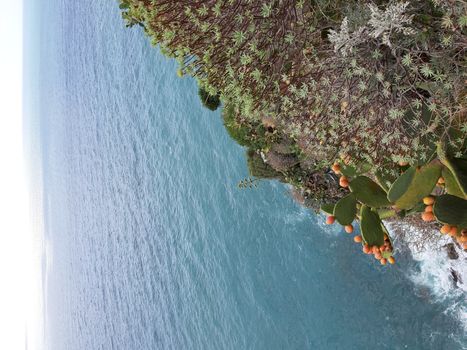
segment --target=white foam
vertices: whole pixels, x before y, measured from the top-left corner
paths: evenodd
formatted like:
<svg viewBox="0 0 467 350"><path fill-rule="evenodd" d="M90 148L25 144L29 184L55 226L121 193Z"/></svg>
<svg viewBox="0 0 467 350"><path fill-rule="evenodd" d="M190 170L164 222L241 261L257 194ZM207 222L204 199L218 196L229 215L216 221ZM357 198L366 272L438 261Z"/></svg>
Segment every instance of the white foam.
<svg viewBox="0 0 467 350"><path fill-rule="evenodd" d="M404 231L405 235L400 236L394 240L394 245L397 250L401 250L408 249L413 258L417 263L417 268L408 272L408 278L417 285L428 289L431 293L435 302L442 302L449 303L449 307L443 313L456 317L467 333L467 253L448 236L444 236L434 231L429 232L425 231L422 232L407 224L397 224L399 230ZM447 252L446 245L451 243L453 251L458 255L458 259L450 259ZM388 231L394 232L395 224L387 223ZM424 242L423 246L415 244L421 240ZM427 235L431 238L426 239Z"/></svg>
<svg viewBox="0 0 467 350"><path fill-rule="evenodd" d="M320 227L324 233L330 236L335 237L336 237L342 234L343 229L341 225L335 224L331 225L327 225L326 222L327 215L321 213L321 214L315 216L315 220L316 225Z"/></svg>

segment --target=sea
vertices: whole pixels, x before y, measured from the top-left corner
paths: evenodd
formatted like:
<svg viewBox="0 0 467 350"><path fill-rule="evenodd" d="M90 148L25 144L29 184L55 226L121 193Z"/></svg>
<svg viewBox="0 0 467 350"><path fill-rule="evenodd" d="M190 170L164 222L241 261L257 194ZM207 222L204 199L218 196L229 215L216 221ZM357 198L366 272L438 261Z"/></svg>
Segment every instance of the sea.
<svg viewBox="0 0 467 350"><path fill-rule="evenodd" d="M176 77L177 64L152 45L140 27L126 28L115 0L24 0L25 37L24 42L24 126L37 257L37 284L41 289L39 322L28 324L29 348L57 350L139 349L197 349L201 350L278 349L358 350L373 349L448 350L467 349L467 280L465 255L448 261L445 250L435 247L432 251L416 254L400 242L395 265L385 267L362 253L351 237L336 226L325 226L323 217L295 203L287 185L274 181L260 181L257 188L240 189L238 183L249 176L244 149L228 137L219 111L212 112L202 107L194 79ZM458 281L454 281L451 269L457 269Z"/></svg>

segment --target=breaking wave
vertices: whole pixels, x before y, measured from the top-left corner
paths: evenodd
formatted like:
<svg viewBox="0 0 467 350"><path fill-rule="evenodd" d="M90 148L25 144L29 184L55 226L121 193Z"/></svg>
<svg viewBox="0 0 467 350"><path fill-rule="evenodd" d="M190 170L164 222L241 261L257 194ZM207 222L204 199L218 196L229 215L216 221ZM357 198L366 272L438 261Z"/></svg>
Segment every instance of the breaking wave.
<svg viewBox="0 0 467 350"><path fill-rule="evenodd" d="M432 230L422 230L405 223L387 223L388 228L391 232L398 231L393 236L397 237L394 241L395 248L401 253L410 255L414 262L407 272L407 277L414 283L417 292L417 287L424 292L428 291L433 302L446 305L445 314L457 319L465 334L467 333L467 252L450 237L440 235L438 231ZM465 335L460 339L456 339L462 349L467 349L467 335ZM423 246L416 243L423 242ZM404 234L396 234L404 231Z"/></svg>

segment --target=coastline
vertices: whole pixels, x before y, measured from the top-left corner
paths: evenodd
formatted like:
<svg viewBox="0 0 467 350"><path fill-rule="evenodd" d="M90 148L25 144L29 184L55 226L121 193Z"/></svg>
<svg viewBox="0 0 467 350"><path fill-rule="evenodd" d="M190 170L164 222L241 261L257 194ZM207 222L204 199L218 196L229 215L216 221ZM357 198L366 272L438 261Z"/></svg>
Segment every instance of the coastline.
<svg viewBox="0 0 467 350"><path fill-rule="evenodd" d="M453 335L459 320L466 326L465 285L467 279L462 268L466 253L450 261L442 241L451 239L430 228L430 237L435 236L427 250L419 251L413 239L424 234L415 223L404 221L387 224L394 234L395 258L404 263L384 267L376 260L367 261L339 225L325 226L322 215L316 213L322 198L314 199L312 193L326 193L332 188L336 199L346 193L338 185L338 179L331 171L313 172L314 163L302 161L295 143L285 141L270 145L262 139L278 137L274 121L266 119L255 129L254 148L247 156L249 169L258 171L262 176L251 175L250 179L278 179L259 185L258 193L236 190L236 182L247 173L241 149L230 141L216 115L205 115L199 110L192 82L175 82L174 66L169 64L159 67L145 44L132 46L141 35L118 36L117 26L108 25L105 8L114 5L87 2L70 2L64 13L76 13L76 23L65 17L61 19L72 35L80 34L67 48L66 67L77 67L69 76L77 78L71 86L58 85L59 91L69 89L67 106L81 106L75 110L67 108L70 139L65 142L69 163L56 161L55 181L66 173L74 181L73 206L64 211L60 204L54 207L57 219L66 213L77 220L70 221L70 230L57 230L55 247L57 267L50 281L53 301L48 331L72 329L68 337L80 348L112 347L116 343L129 348L136 346L130 340L140 341L136 348L172 347L183 348L317 348L356 347L457 349L466 345L463 334ZM108 62L99 60L106 55L126 58L114 64L113 75L109 74ZM299 206L284 195L284 183L293 190ZM360 331L370 324L380 330L364 337ZM91 9L103 18L87 24ZM85 74L90 67L94 68L93 83ZM62 315L73 315L74 323L68 324ZM95 35L99 45L93 47L94 40L84 40ZM455 266L456 284L449 266ZM76 305L66 303L65 292ZM118 110L108 110L118 100ZM76 324L85 325L76 333ZM55 193L57 199L67 191ZM323 239L331 231L333 238ZM66 286L63 277L71 278ZM443 317L436 318L444 307ZM268 162L276 167L264 166Z"/></svg>
<svg viewBox="0 0 467 350"><path fill-rule="evenodd" d="M407 277L413 282L419 294L429 294L433 301L438 303L449 301L450 306L443 312L458 320L461 326L467 332L467 251L461 247L456 241L449 236L443 236L434 228L428 228L406 221L394 221L385 223L394 237L394 245L397 252L408 256L415 262L415 266L406 273ZM422 247L419 243L421 239L425 242Z"/></svg>

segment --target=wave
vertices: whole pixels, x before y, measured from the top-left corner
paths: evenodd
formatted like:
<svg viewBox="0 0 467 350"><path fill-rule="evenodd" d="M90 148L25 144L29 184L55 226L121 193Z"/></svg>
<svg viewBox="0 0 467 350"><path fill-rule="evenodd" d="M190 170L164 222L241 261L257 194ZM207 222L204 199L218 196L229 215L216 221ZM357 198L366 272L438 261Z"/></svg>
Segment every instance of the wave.
<svg viewBox="0 0 467 350"><path fill-rule="evenodd" d="M441 235L437 229L420 229L408 223L386 223L391 235L395 237L394 242L395 249L404 254L409 254L415 262L415 266L407 271L407 277L417 286L429 291L434 302L446 305L444 313L456 319L467 335L467 252L450 237ZM466 339L457 339L463 349L467 349Z"/></svg>

